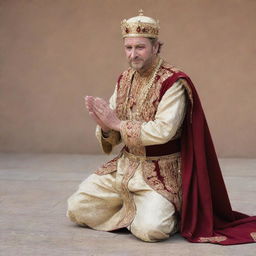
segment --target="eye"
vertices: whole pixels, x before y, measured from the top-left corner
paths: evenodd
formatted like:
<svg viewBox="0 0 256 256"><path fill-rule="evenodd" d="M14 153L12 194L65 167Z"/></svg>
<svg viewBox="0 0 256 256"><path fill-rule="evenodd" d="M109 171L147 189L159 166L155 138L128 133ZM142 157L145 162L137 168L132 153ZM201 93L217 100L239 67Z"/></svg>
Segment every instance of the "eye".
<svg viewBox="0 0 256 256"><path fill-rule="evenodd" d="M131 50L133 48L130 46L125 46L126 51L127 50Z"/></svg>

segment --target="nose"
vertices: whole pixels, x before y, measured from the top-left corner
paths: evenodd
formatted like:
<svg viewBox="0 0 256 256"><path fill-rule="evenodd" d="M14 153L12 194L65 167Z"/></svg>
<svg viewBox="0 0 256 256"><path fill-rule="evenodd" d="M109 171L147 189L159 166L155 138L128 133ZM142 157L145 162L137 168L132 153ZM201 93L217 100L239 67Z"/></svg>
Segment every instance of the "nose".
<svg viewBox="0 0 256 256"><path fill-rule="evenodd" d="M137 55L136 49L133 48L131 51L130 56L130 58L134 59L135 57L136 59Z"/></svg>

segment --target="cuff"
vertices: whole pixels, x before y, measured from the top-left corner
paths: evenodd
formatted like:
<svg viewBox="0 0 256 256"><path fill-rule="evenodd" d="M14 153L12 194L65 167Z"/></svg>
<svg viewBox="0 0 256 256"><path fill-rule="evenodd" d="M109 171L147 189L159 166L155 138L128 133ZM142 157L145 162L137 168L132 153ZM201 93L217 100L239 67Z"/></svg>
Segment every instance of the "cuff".
<svg viewBox="0 0 256 256"><path fill-rule="evenodd" d="M120 129L120 131L122 139L126 146L131 147L137 146L141 146L142 145L141 136L141 128L142 122L136 121L122 121Z"/></svg>
<svg viewBox="0 0 256 256"><path fill-rule="evenodd" d="M104 135L102 129L101 132L101 140L105 140L104 141L109 143L114 146L115 145L119 143L121 139L121 137L120 132L113 130L112 129L109 133L108 131L108 136L106 136Z"/></svg>

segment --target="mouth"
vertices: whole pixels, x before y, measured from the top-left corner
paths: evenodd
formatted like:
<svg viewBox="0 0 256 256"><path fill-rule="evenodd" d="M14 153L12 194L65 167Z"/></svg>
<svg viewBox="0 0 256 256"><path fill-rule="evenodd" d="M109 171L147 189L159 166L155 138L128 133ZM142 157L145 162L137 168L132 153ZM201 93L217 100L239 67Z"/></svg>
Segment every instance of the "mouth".
<svg viewBox="0 0 256 256"><path fill-rule="evenodd" d="M137 60L133 60L130 62L134 63L138 63L142 61L143 60L138 59Z"/></svg>

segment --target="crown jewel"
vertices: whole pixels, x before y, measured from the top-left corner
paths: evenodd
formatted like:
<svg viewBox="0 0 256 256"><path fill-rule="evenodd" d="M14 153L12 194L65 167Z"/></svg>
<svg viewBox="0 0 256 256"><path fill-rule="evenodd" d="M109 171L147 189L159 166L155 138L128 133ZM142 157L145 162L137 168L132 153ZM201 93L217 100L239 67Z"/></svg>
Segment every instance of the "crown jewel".
<svg viewBox="0 0 256 256"><path fill-rule="evenodd" d="M144 10L139 10L139 16L136 16L129 19L128 20L124 19L121 23L121 29L123 38L128 37L142 37L157 38L159 33L160 25L159 27L159 23L158 19L157 21L150 17L144 16L143 11Z"/></svg>

